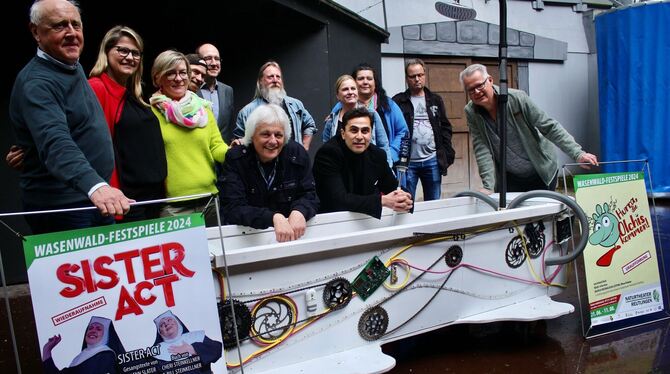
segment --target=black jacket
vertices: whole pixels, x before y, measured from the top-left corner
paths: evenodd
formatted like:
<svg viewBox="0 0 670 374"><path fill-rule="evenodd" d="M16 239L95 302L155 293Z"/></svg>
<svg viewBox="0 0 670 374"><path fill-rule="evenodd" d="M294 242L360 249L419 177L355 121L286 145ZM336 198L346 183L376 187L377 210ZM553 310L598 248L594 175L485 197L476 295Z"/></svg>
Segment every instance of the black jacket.
<svg viewBox="0 0 670 374"><path fill-rule="evenodd" d="M447 117L445 107L441 97L424 87L426 104L429 120L433 130L437 156L437 160L441 175L447 175L447 169L454 162L455 152L452 146L452 127ZM400 108L408 125L410 140L413 134L414 114L414 108L411 101L411 94L409 89L404 92L396 94L393 98Z"/></svg>
<svg viewBox="0 0 670 374"><path fill-rule="evenodd" d="M386 160L386 153L381 149L371 144L367 150L361 154L355 154L348 149L341 137L335 136L322 146L316 154L314 164L314 174L317 193L321 202L321 212L348 211L363 213L377 218L381 218L381 193L387 194L396 189L398 184Z"/></svg>
<svg viewBox="0 0 670 374"><path fill-rule="evenodd" d="M223 219L226 224L238 224L260 229L264 229L273 225L272 217L276 213L280 213L287 217L294 210L301 212L306 220L311 219L317 212L319 204L311 171L309 157L302 145L296 142L287 142L277 158L276 173L269 190L259 170L258 158L253 147L239 146L233 147L227 152L223 168L220 189Z"/></svg>

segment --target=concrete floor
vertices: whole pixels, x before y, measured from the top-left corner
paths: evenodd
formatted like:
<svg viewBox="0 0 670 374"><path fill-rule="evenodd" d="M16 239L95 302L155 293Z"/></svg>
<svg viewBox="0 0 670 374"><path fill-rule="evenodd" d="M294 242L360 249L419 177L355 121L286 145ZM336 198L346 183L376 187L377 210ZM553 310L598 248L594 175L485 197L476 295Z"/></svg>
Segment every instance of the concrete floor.
<svg viewBox="0 0 670 374"><path fill-rule="evenodd" d="M397 359L397 365L390 373L618 373L659 373L670 372L670 320L665 320L587 340L583 338L576 286L574 279L564 292L553 299L574 304L576 312L551 320L524 323L510 322L493 323L482 325L456 325L425 334L384 345L383 351ZM5 304L5 292L9 292L9 299L22 373L41 373L41 365L39 349L37 342L31 302L27 285L19 285L0 290L0 374L16 373L17 369ZM666 252L670 249L670 201L657 201L658 225L654 228L660 233L661 243ZM664 255L664 262L670 265L670 255Z"/></svg>

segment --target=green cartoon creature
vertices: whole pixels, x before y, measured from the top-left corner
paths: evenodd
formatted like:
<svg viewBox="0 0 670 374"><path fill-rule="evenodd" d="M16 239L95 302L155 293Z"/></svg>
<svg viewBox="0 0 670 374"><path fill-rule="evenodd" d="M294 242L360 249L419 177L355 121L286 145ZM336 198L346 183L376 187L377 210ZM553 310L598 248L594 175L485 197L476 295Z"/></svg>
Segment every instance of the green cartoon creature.
<svg viewBox="0 0 670 374"><path fill-rule="evenodd" d="M594 223L592 233L589 237L589 243L592 245L599 245L605 247L611 247L615 245L619 239L619 223L617 217L610 211L610 207L607 203L603 203L602 206L596 203L596 212L592 215ZM606 267L611 264L614 253L622 246L617 245L613 248L612 248L597 260L596 265Z"/></svg>

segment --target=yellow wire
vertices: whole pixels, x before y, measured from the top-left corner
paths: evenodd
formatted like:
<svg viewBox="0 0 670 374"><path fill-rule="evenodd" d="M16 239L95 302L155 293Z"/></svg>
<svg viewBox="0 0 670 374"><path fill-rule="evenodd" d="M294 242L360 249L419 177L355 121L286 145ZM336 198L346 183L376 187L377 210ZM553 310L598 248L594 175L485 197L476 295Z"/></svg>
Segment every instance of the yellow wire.
<svg viewBox="0 0 670 374"><path fill-rule="evenodd" d="M213 267L212 266L212 271L216 272L218 280L219 280L219 285L221 289L220 294L221 292L221 303L225 302L226 297L225 284L225 278L222 272L220 272L217 268Z"/></svg>
<svg viewBox="0 0 670 374"><path fill-rule="evenodd" d="M256 315L257 310L261 305L263 306L268 305L266 301L278 299L283 301L288 304L291 310L293 318L297 319L297 311L295 303L289 298L285 296L281 295L277 295L263 300L255 305L251 313L252 315ZM278 340L281 341L285 337L289 335L295 326L295 320L292 320L289 329L283 334L279 337L271 340L267 340L261 337L259 333L255 330L253 325L251 330L258 340L266 344L271 344Z"/></svg>
<svg viewBox="0 0 670 374"><path fill-rule="evenodd" d="M273 348L282 342L289 337L294 335L299 332L306 327L312 324L331 311L331 308L326 308L325 310L299 326L293 325L289 332L283 335L279 338L270 344L252 353L248 356L242 360L242 364L246 364L250 360L260 355L268 350ZM241 363L228 363L227 358L226 361L227 367L232 368L239 367ZM355 292L351 297L355 296Z"/></svg>
<svg viewBox="0 0 670 374"><path fill-rule="evenodd" d="M406 268L406 274L405 278L401 284L396 286L393 286L389 283L384 282L384 287L391 291L395 291L400 289L404 287L409 281L411 272L411 268L407 262L407 260L395 258L391 264L392 265L396 263L398 263L403 264Z"/></svg>
<svg viewBox="0 0 670 374"><path fill-rule="evenodd" d="M407 273L403 282L396 287L383 283L386 288L393 291L404 287L409 281L411 273L411 268L406 260L397 258L403 253L412 247L448 240L454 235L446 235L444 236L427 239L407 245L403 247L386 261L385 265L387 268L394 263L399 263L404 265ZM299 326L291 325L288 331L274 341L268 341L268 345L250 354L242 360L242 364L246 363L250 360L273 348L287 339L318 320L332 310L328 308L321 313ZM552 283L548 284L537 276L529 260L528 262L531 272L538 282L544 285L567 287L564 285ZM525 238L521 233L517 225L514 226L522 239L522 243L525 254L530 259L527 248ZM470 233L475 234L487 231L492 227L496 227L500 225L487 225ZM294 315L297 319L297 311L294 304L289 297L289 305ZM240 367L241 363L229 363L226 358L226 365L230 368ZM221 283L226 279L218 270L213 268L221 277ZM271 298L285 299L288 297L280 296L276 296ZM352 292L352 298L356 296L356 292ZM265 341L257 336L258 339L265 343ZM225 297L225 288L222 293Z"/></svg>
<svg viewBox="0 0 670 374"><path fill-rule="evenodd" d="M530 270L531 275L535 278L536 281L545 286L555 286L564 288L568 286L557 283L548 283L538 276L534 270L532 263L531 258L528 251L525 235L520 231L519 226L515 224L514 228L516 229L517 233L521 239L524 252L527 259L528 259L527 264Z"/></svg>

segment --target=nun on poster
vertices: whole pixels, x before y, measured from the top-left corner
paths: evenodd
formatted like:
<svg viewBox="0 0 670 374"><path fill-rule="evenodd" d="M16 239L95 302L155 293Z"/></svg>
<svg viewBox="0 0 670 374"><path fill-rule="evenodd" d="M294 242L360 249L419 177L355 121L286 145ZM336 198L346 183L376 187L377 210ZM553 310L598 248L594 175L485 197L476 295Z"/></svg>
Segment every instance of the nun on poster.
<svg viewBox="0 0 670 374"><path fill-rule="evenodd" d="M61 335L55 335L49 339L43 348L43 353L42 357L44 372L48 374L54 373L83 374L87 374L120 373L116 358L117 354L123 354L125 351L110 319L94 316L90 320L85 331L82 346L82 350L72 361L69 366L60 370L57 368L52 357L52 351L61 341Z"/></svg>
<svg viewBox="0 0 670 374"><path fill-rule="evenodd" d="M222 343L211 339L205 335L204 330L189 331L182 321L169 310L154 319L157 330L156 339L153 346L160 346L160 354L153 357L159 360L161 371L176 369L181 373L212 373L211 365L222 357Z"/></svg>

